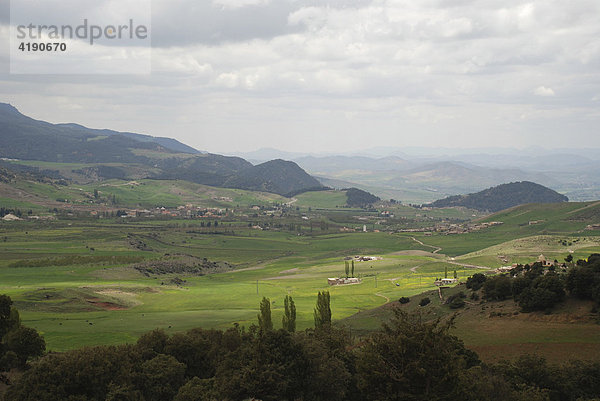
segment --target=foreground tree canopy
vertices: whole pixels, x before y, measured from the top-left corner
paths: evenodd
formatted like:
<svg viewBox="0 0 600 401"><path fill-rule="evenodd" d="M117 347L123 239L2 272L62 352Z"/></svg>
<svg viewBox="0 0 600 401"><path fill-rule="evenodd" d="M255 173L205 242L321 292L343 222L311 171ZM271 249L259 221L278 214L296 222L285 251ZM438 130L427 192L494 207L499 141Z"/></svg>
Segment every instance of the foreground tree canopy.
<svg viewBox="0 0 600 401"><path fill-rule="evenodd" d="M0 372L7 371L13 368L24 368L28 360L42 355L45 350L45 341L33 328L24 327L21 323L18 311L13 307L11 298L5 295L0 295Z"/></svg>
<svg viewBox="0 0 600 401"><path fill-rule="evenodd" d="M482 364L476 353L466 348L461 340L450 333L454 319L427 322L421 314L409 314L397 308L390 322L369 337L355 342L347 331L332 324L329 291L318 293L314 314L315 328L295 332L296 309L292 297L286 297L282 329L273 330L269 298L263 298L259 307L258 326L252 325L248 330L237 325L225 331L196 329L170 336L160 328L145 334L133 345L88 347L60 354L50 354L32 361L44 351L43 339L34 330L23 327L9 297L0 296L0 367L30 367L16 383L9 387L4 399L8 401L100 401L133 400L137 401L290 400L383 400L440 401L461 399L469 401L504 400L592 401L600 397L600 363L572 361L562 366L550 366L542 358L526 355L515 361L489 365ZM537 264L517 269L512 278L500 275L490 278L478 273L467 281L467 289L482 290L484 298L494 301L514 297L524 310L546 309L568 295L598 301L600 282L600 255L594 254L560 275Z"/></svg>
<svg viewBox="0 0 600 401"><path fill-rule="evenodd" d="M526 356L515 362L489 366L482 365L476 354L465 348L461 340L448 333L452 322L425 322L421 315L410 315L397 309L393 320L361 344L353 344L347 331L329 326L297 332L278 330L233 327L225 331L196 329L170 336L160 329L144 334L134 345L88 347L60 354L50 354L33 363L18 382L9 388L5 396L6 401L29 400L41 401L68 400L76 401L126 400L149 401L236 400L257 399L266 401L285 400L547 400L589 400L600 394L600 364L579 362L559 367L550 366L542 359Z"/></svg>

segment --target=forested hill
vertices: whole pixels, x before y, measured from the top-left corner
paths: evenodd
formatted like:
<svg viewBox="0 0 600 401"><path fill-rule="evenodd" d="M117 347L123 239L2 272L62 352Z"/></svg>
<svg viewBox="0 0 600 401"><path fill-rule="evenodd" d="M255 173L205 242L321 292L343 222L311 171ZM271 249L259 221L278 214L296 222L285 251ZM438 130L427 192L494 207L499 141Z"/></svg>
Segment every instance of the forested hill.
<svg viewBox="0 0 600 401"><path fill-rule="evenodd" d="M365 207L371 205L375 202L380 201L380 198L368 192L361 190L357 188L346 188L347 201L347 205L351 207Z"/></svg>
<svg viewBox="0 0 600 401"><path fill-rule="evenodd" d="M43 121L36 120L22 114L14 107L9 104L0 103L0 157L13 158L27 160L39 160L51 162L74 162L78 163L109 162L139 162L145 160L140 155L147 152L198 154L200 152L171 138L154 137L146 135L102 129L92 129L76 124L53 124Z"/></svg>
<svg viewBox="0 0 600 401"><path fill-rule="evenodd" d="M101 129L92 129L76 124L54 124L29 118L9 104L0 103L0 158L78 164L73 169L87 180L100 180L113 178L126 179L139 179L143 178L185 180L205 185L271 192L281 195L295 194L324 187L293 162L275 160L255 166L241 158L201 152L174 139Z"/></svg>
<svg viewBox="0 0 600 401"><path fill-rule="evenodd" d="M322 189L322 185L314 178L308 174L294 162L277 159L254 166L243 170L226 181L224 185L226 187L238 188L261 191L276 193L286 196L292 196L302 191L318 189Z"/></svg>
<svg viewBox="0 0 600 401"><path fill-rule="evenodd" d="M502 210L522 204L531 203L552 203L567 202L569 198L551 189L535 183L526 181L499 185L473 194L451 196L431 203L430 206L438 208L460 206L478 210L494 212Z"/></svg>

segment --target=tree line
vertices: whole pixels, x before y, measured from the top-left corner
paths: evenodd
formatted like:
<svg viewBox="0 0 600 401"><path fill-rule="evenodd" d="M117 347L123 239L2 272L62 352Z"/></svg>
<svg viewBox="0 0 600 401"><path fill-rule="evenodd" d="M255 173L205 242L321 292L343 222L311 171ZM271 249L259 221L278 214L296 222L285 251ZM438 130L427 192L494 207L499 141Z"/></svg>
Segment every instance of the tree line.
<svg viewBox="0 0 600 401"><path fill-rule="evenodd" d="M30 400L106 401L127 400L145 401L280 400L393 400L436 401L459 399L469 401L504 400L512 401L561 400L592 400L600 394L600 363L573 361L560 366L549 365L543 358L526 355L515 361L489 365L482 363L476 353L466 348L461 340L449 333L454 321L427 321L421 314L409 314L399 309L394 309L394 317L369 337L354 341L346 329L331 324L330 294L326 291L318 294L314 313L315 327L300 332L295 329L296 309L292 297L286 296L282 329L273 329L269 299L263 298L259 306L258 325L252 325L247 329L236 324L227 330L196 329L170 335L160 328L142 335L135 344L87 347L63 353L51 353L33 362L22 378L10 387L5 395L5 401Z"/></svg>
<svg viewBox="0 0 600 401"><path fill-rule="evenodd" d="M594 301L596 312L600 303L600 254L592 254L586 259L580 259L574 265L571 254L565 259L566 263L573 264L570 268L558 268L554 265L546 267L540 262L536 262L531 265L519 265L507 274L488 277L480 273L475 274L467 279L466 287L475 291L482 289L483 297L488 300L502 300L513 298L519 305L524 312L541 311L548 310L565 300L569 296L580 299Z"/></svg>

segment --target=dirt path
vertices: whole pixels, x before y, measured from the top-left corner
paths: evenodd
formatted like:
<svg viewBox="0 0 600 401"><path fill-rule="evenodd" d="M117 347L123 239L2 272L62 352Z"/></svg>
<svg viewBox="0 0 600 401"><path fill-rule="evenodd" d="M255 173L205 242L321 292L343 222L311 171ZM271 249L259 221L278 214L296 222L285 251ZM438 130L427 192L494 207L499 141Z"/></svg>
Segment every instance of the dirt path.
<svg viewBox="0 0 600 401"><path fill-rule="evenodd" d="M426 244L419 240L414 237L410 237L413 238L411 239L423 246L424 246L436 249L431 253L435 254L442 250L442 248Z"/></svg>
<svg viewBox="0 0 600 401"><path fill-rule="evenodd" d="M488 270L492 270L494 268L489 267L476 265L468 264L452 261L447 261L447 263L451 264L456 265L473 268L484 269Z"/></svg>
<svg viewBox="0 0 600 401"><path fill-rule="evenodd" d="M569 212L566 214L573 214L577 212L579 212L583 210L597 206L600 204L600 202L595 202L587 206L585 206L581 208L576 209Z"/></svg>
<svg viewBox="0 0 600 401"><path fill-rule="evenodd" d="M417 265L419 266L415 266L411 268L410 269L411 272L416 273L416 270L423 265Z"/></svg>
<svg viewBox="0 0 600 401"><path fill-rule="evenodd" d="M380 297L384 297L382 298L386 299L386 303L389 303L390 302L390 298L384 295L379 293L376 293L374 294Z"/></svg>
<svg viewBox="0 0 600 401"><path fill-rule="evenodd" d="M245 268L243 268L229 271L226 273L233 273L245 271L259 270L264 268L265 266L265 264L262 264L254 266Z"/></svg>
<svg viewBox="0 0 600 401"><path fill-rule="evenodd" d="M455 265L463 266L466 267L482 269L491 270L492 268L486 266L482 266L462 263L449 260L445 262ZM419 240L414 237L410 237L415 241L423 246L431 247L436 249L431 253L435 254L442 250L442 248L426 244ZM421 266L415 266L410 269L411 272L416 272L416 269L420 267Z"/></svg>

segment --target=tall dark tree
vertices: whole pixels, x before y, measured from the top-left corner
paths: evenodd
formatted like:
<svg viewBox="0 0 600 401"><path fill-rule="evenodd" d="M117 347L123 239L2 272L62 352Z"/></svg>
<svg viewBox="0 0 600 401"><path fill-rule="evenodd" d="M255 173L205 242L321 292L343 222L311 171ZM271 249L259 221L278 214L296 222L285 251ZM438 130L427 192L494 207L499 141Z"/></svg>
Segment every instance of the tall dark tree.
<svg viewBox="0 0 600 401"><path fill-rule="evenodd" d="M271 317L270 300L264 296L260 304L260 312L258 316L259 327L262 332L270 331L273 329L272 316Z"/></svg>
<svg viewBox="0 0 600 401"><path fill-rule="evenodd" d="M346 277L349 277L349 273L350 271L349 266L349 262L347 261L345 261L345 273Z"/></svg>
<svg viewBox="0 0 600 401"><path fill-rule="evenodd" d="M295 304L291 296L286 295L284 302L284 315L282 321L283 329L289 332L295 332L296 328L296 309Z"/></svg>
<svg viewBox="0 0 600 401"><path fill-rule="evenodd" d="M421 315L410 315L398 309L394 309L395 316L390 323L383 326L383 330L373 335L359 353L357 364L357 372L358 386L366 400L453 400L461 398L461 371L480 362L473 352L466 349L460 339L448 333L453 320L443 324L438 321L426 324Z"/></svg>
<svg viewBox="0 0 600 401"><path fill-rule="evenodd" d="M314 318L315 328L319 329L331 327L331 317L330 300L330 296L329 291L318 292L317 302L314 311Z"/></svg>
<svg viewBox="0 0 600 401"><path fill-rule="evenodd" d="M10 331L4 338L7 349L14 352L17 356L20 367L24 368L26 366L27 360L31 357L41 356L45 350L45 342L44 340L35 329L21 326Z"/></svg>
<svg viewBox="0 0 600 401"><path fill-rule="evenodd" d="M354 273L355 265L354 260L352 260L351 265L351 276L354 277Z"/></svg>
<svg viewBox="0 0 600 401"><path fill-rule="evenodd" d="M11 309L12 301L10 297L5 295L0 295L0 337L4 336L8 328Z"/></svg>

